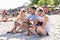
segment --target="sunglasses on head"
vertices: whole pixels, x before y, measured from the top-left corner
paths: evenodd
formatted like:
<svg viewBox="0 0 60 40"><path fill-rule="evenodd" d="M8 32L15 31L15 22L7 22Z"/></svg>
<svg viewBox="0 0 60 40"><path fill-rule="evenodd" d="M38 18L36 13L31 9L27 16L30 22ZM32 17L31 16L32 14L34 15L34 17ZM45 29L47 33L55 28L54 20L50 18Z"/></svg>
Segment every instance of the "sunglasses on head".
<svg viewBox="0 0 60 40"><path fill-rule="evenodd" d="M39 12L43 12L44 11L40 9Z"/></svg>
<svg viewBox="0 0 60 40"><path fill-rule="evenodd" d="M24 9L22 12L26 12Z"/></svg>

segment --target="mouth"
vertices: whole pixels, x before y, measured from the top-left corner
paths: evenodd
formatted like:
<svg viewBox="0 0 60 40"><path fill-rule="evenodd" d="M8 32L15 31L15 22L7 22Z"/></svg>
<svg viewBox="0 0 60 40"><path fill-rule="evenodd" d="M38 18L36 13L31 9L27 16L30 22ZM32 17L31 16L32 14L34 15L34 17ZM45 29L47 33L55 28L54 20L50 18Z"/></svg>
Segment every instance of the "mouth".
<svg viewBox="0 0 60 40"><path fill-rule="evenodd" d="M40 13L39 15L41 15Z"/></svg>

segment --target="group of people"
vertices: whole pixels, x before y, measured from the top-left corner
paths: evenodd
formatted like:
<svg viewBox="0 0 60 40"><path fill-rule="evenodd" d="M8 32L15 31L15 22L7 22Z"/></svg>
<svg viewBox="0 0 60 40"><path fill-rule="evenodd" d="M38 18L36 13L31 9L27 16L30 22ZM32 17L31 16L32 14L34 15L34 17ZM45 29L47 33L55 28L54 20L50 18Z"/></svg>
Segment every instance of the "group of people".
<svg viewBox="0 0 60 40"><path fill-rule="evenodd" d="M19 15L16 17L15 16L15 20L10 20L10 21L14 21L15 28L14 26L13 30L9 31L15 33L16 33L20 30L26 30L26 32L29 28L29 30L32 34L45 36L50 34L49 33L50 29L49 31L50 23L49 19L45 14L44 9L41 7L35 8L37 7L29 7L26 9L22 8L20 11ZM5 20L9 21L7 16L6 17L3 21ZM16 28L19 27L19 29ZM14 18L14 15L13 16ZM0 19L0 21L1 21L1 20ZM17 29L17 30L16 31L16 29Z"/></svg>

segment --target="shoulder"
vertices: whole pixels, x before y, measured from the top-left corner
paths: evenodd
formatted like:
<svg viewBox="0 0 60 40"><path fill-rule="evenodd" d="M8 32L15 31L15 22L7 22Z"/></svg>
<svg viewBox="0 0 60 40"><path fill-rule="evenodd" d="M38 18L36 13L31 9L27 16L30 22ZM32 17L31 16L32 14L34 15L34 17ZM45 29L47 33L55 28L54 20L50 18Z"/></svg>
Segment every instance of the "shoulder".
<svg viewBox="0 0 60 40"><path fill-rule="evenodd" d="M31 14L29 14L24 18L30 18L31 16Z"/></svg>
<svg viewBox="0 0 60 40"><path fill-rule="evenodd" d="M29 16L31 16L31 14L26 15Z"/></svg>
<svg viewBox="0 0 60 40"><path fill-rule="evenodd" d="M44 19L47 21L49 20L49 19L46 15Z"/></svg>
<svg viewBox="0 0 60 40"><path fill-rule="evenodd" d="M45 19L49 19L46 15L45 18Z"/></svg>

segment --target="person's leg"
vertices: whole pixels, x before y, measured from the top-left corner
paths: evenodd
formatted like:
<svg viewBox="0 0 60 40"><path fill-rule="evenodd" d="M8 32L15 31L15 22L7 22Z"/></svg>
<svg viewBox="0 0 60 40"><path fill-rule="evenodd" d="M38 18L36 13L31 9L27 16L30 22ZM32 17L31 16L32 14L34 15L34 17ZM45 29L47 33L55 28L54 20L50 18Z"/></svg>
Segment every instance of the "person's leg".
<svg viewBox="0 0 60 40"><path fill-rule="evenodd" d="M17 32L22 29L22 26L20 25L18 25L19 28L15 31Z"/></svg>
<svg viewBox="0 0 60 40"><path fill-rule="evenodd" d="M19 27L17 31L16 29L17 33L19 30L24 31L28 30L27 22L24 22L24 21L19 25L17 26Z"/></svg>
<svg viewBox="0 0 60 40"><path fill-rule="evenodd" d="M37 29L37 34L43 35L43 36L47 35L47 34L46 30L41 27L37 27L36 31Z"/></svg>
<svg viewBox="0 0 60 40"><path fill-rule="evenodd" d="M28 25L27 22L23 21L21 26L22 26L23 29L26 30L28 29Z"/></svg>
<svg viewBox="0 0 60 40"><path fill-rule="evenodd" d="M15 26L12 31L15 32L16 32L16 28L20 26L21 25L17 22L15 22L14 26L15 24Z"/></svg>
<svg viewBox="0 0 60 40"><path fill-rule="evenodd" d="M14 28L10 31L6 33L9 33L14 32L15 34L16 31L17 25L18 27L17 22L15 22L14 24Z"/></svg>
<svg viewBox="0 0 60 40"><path fill-rule="evenodd" d="M30 32L36 35L37 35L36 30L35 32L35 27L31 27L30 29L29 27Z"/></svg>

